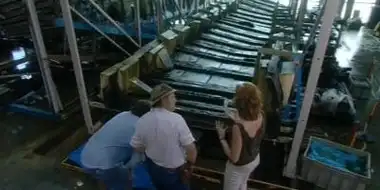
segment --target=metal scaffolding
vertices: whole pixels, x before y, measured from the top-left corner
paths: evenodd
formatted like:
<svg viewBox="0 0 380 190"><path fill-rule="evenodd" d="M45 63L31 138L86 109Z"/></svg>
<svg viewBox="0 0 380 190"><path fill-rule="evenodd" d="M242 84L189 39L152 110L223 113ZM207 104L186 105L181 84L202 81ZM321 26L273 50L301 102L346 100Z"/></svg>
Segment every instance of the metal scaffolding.
<svg viewBox="0 0 380 190"><path fill-rule="evenodd" d="M291 0L290 3L290 13L292 16L295 21L297 18L297 12L298 4L299 0Z"/></svg>
<svg viewBox="0 0 380 190"><path fill-rule="evenodd" d="M340 2L336 0L327 0L324 13L323 13L321 30L319 35L319 39L317 43L316 48L312 60L311 68L308 79L303 101L300 116L296 128L295 134L292 145L291 150L286 166L284 170L284 175L291 178L296 178L296 174L297 162L299 156L300 146L301 146L309 115L315 92L325 54L331 33L331 30Z"/></svg>
<svg viewBox="0 0 380 190"><path fill-rule="evenodd" d="M92 133L96 130L93 124L90 107L91 103L88 98L86 88L82 71L81 62L79 54L76 40L76 36L73 24L71 13L72 12L78 16L104 37L110 41L110 42L127 55L130 56L131 54L125 50L119 45L104 33L94 24L73 7L69 5L69 0L60 0L60 4L63 16L66 36L69 46L72 61L79 93L82 110L84 117L85 123L89 133ZM135 45L138 47L142 46L141 20L140 17L140 4L139 0L135 0L135 20L136 30L138 41L134 41L124 30L123 28L119 26L117 22L112 19L107 13L103 11L101 7L92 0L88 1L119 30ZM165 29L164 22L164 11L163 7L170 1L157 0L155 5L157 32L160 33ZM195 10L197 10L199 6L199 0L193 0L192 4ZM183 12L183 1L179 1L179 12ZM205 2L203 6L207 3Z"/></svg>
<svg viewBox="0 0 380 190"><path fill-rule="evenodd" d="M305 15L307 11L307 6L308 0L301 0L300 7L300 9L298 13L298 18L296 28L297 33L296 34L296 41L300 42L301 38L303 34L303 26Z"/></svg>
<svg viewBox="0 0 380 190"><path fill-rule="evenodd" d="M25 2L28 9L29 14L30 26L30 30L37 58L41 72L42 77L46 94L49 102L55 114L57 114L63 109L61 101L59 96L54 82L52 78L51 71L49 66L49 62L47 57L46 48L44 42L36 9L34 2L34 0L26 0Z"/></svg>
<svg viewBox="0 0 380 190"><path fill-rule="evenodd" d="M90 133L94 132L92 119L89 105L88 100L86 88L83 75L81 63L79 55L78 47L77 46L76 37L73 24L72 19L69 2L68 0L60 0L60 3L63 16L65 25L65 30L69 47L74 70L80 98L81 105L86 126L87 126L89 133Z"/></svg>
<svg viewBox="0 0 380 190"><path fill-rule="evenodd" d="M292 178L296 178L296 169L299 152L307 122L316 87L328 42L330 37L332 25L338 9L340 2L336 0L327 0L326 10L323 13L321 30L312 61L312 65L307 83L306 89L300 115L295 134L290 154L284 171L284 175ZM65 32L69 47L79 94L84 120L89 133L93 133L96 130L94 126L91 114L90 103L87 93L77 43L71 12L72 11L81 18L112 43L127 55L131 54L125 50L99 29L70 5L68 0L60 0L60 4L64 20ZM33 0L26 0L29 10L31 18L33 35L35 39L35 46L38 51L39 60L43 74L46 88L55 111L59 111L61 108L58 95L51 77L49 66L46 60L46 52L38 22L37 13L36 13ZM141 48L142 40L140 14L140 5L139 0L135 0L135 22L137 26L137 32L138 42L134 41L127 33L94 2L90 0L90 3L93 5L135 45ZM157 33L163 32L163 4L162 0L156 0ZM301 9L298 13L297 28L300 32L297 41L301 37L302 27L307 5L307 0L301 0ZM291 13L295 18L297 14L298 0L291 0ZM194 0L196 10L199 6L199 0ZM182 13L183 3L181 0L179 13ZM206 0L203 6L206 6L207 2Z"/></svg>

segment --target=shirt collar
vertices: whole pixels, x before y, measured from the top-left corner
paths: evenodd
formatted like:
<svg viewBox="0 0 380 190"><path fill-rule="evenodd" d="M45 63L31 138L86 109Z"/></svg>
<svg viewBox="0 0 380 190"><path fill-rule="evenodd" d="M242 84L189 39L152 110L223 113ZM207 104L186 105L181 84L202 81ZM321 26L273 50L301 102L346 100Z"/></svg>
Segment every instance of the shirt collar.
<svg viewBox="0 0 380 190"><path fill-rule="evenodd" d="M152 111L159 112L169 112L167 109L163 108L152 108Z"/></svg>

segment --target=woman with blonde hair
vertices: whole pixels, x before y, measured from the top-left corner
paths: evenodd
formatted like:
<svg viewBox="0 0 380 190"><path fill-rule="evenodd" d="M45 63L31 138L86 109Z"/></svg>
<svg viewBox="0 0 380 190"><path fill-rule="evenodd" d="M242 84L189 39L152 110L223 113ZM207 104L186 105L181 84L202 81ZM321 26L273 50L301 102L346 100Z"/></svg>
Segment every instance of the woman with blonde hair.
<svg viewBox="0 0 380 190"><path fill-rule="evenodd" d="M225 126L225 124L219 121L216 122L216 127L221 144L225 154L227 155L228 159L226 166L224 178L224 190L247 190L247 182L250 175L259 164L260 160L259 151L260 153L260 145L264 135L264 123L263 106L261 97L261 93L257 86L251 83L245 83L236 89L236 93L233 102L236 111L229 115L233 122L229 126ZM231 137L226 141L226 129L231 127Z"/></svg>

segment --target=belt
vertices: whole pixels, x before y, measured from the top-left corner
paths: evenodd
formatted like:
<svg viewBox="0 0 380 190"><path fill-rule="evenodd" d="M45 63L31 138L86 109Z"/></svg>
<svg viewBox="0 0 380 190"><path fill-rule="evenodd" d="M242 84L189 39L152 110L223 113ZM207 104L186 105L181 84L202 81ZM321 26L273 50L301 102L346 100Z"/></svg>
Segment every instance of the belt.
<svg viewBox="0 0 380 190"><path fill-rule="evenodd" d="M176 168L169 168L162 166L159 165L155 163L152 159L145 155L146 156L146 160L158 166L158 167L166 169L170 171L174 171L182 167L183 166L180 166Z"/></svg>
<svg viewBox="0 0 380 190"><path fill-rule="evenodd" d="M192 174L192 169L191 164L186 163L176 168L168 168L160 166L153 162L153 160L148 157L146 157L146 159L149 163L150 162L158 167L162 168L170 172L175 172L175 171L179 172L179 173L181 180L184 184L188 184L190 180L191 172Z"/></svg>

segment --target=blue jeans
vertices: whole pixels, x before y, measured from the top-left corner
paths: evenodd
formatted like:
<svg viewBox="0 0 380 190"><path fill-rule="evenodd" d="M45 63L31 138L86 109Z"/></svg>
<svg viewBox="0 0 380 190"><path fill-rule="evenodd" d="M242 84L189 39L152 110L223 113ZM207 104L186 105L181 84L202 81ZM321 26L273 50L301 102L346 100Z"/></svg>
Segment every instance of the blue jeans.
<svg viewBox="0 0 380 190"><path fill-rule="evenodd" d="M130 173L127 168L119 167L114 167L116 168L106 169L107 170L99 169L85 169L85 172L91 175L98 180L102 181L105 185L107 189L108 190L128 190L132 189L132 187L130 179Z"/></svg>
<svg viewBox="0 0 380 190"><path fill-rule="evenodd" d="M184 184L181 179L180 169L170 169L159 166L152 161L152 160L147 157L146 158L147 168L151 178L152 182L156 189L157 190L190 190L190 188L188 184Z"/></svg>

